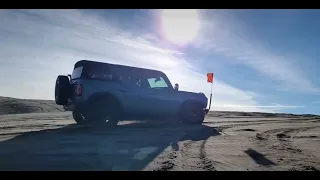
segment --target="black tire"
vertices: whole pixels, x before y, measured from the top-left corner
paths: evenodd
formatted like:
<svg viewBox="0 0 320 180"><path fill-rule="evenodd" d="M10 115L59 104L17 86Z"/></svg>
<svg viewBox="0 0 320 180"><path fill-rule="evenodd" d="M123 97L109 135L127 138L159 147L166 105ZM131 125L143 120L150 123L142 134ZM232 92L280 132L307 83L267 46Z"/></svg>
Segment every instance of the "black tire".
<svg viewBox="0 0 320 180"><path fill-rule="evenodd" d="M179 115L179 120L184 123L189 124L202 124L204 120L205 117L205 113L203 108L200 104L196 103L187 103L189 104L185 104L180 108Z"/></svg>
<svg viewBox="0 0 320 180"><path fill-rule="evenodd" d="M85 117L89 122L90 120L90 124L96 125L100 127L113 127L117 126L118 121L119 123L121 112L121 107L119 103L112 97L104 97L102 98L96 98L94 102L93 100L92 102L89 107L90 107L87 111Z"/></svg>
<svg viewBox="0 0 320 180"><path fill-rule="evenodd" d="M67 105L68 101L71 91L71 87L69 79L67 76L59 75L56 80L55 89L55 100L56 104L61 105Z"/></svg>

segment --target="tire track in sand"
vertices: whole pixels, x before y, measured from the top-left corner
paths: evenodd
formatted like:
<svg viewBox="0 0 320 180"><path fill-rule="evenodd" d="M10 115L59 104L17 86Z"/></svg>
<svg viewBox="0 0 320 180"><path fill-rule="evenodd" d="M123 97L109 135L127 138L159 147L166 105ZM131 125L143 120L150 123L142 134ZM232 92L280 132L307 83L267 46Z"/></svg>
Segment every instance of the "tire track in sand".
<svg viewBox="0 0 320 180"><path fill-rule="evenodd" d="M160 168L159 168L154 171L168 171L173 170L176 165L175 162L174 162L177 157L177 156L176 152L173 151L169 152L169 153L168 157L166 161L162 162Z"/></svg>
<svg viewBox="0 0 320 180"><path fill-rule="evenodd" d="M180 142L180 147L179 147L178 143L172 143L172 148L170 151L166 152L163 158L164 159L160 164L161 166L154 171L160 171L181 170L204 171L216 171L215 167L214 166L214 162L210 160L207 156L206 149L206 141L208 140L194 141L189 140L185 142ZM177 147L178 149L173 148L173 145Z"/></svg>
<svg viewBox="0 0 320 180"><path fill-rule="evenodd" d="M206 152L206 144L207 140L203 140L199 141L192 141L182 142L182 147L180 151L178 151L178 157L179 165L181 165L180 169L184 170L201 171L216 171L215 167L214 166L214 162L209 159Z"/></svg>
<svg viewBox="0 0 320 180"><path fill-rule="evenodd" d="M292 139L297 133L309 130L310 129L317 128L320 126L311 126L313 127L284 128L274 129L266 131L262 133L261 134L262 139L259 140L260 144L260 145L269 147L270 149L274 149L278 151L283 151L285 156L277 158L281 161L277 163L281 163L289 165L289 164L293 167L287 170L291 171L293 169L302 169L305 167L311 167L316 170L320 169L317 163L317 157L314 156L305 152L292 142ZM291 154L295 154L292 157Z"/></svg>
<svg viewBox="0 0 320 180"><path fill-rule="evenodd" d="M201 160L202 166L203 169L205 170L212 171L216 171L216 168L214 166L214 162L209 159L208 159L205 146L206 145L206 141L208 140L204 140L201 144L200 149L200 156L199 156Z"/></svg>

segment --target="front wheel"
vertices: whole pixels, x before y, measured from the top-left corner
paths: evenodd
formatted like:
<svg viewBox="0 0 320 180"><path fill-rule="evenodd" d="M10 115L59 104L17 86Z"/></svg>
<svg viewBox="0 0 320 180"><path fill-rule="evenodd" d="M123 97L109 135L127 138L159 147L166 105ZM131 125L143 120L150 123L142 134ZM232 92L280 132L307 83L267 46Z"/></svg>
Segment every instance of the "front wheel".
<svg viewBox="0 0 320 180"><path fill-rule="evenodd" d="M72 112L73 118L77 123L78 124L83 125L87 125L88 123L88 122L85 118L82 113L77 111L74 111Z"/></svg>
<svg viewBox="0 0 320 180"><path fill-rule="evenodd" d="M205 114L204 110L201 105L195 104L190 104L186 105L182 105L184 106L180 109L179 116L180 121L187 124L202 124L204 120L205 116Z"/></svg>

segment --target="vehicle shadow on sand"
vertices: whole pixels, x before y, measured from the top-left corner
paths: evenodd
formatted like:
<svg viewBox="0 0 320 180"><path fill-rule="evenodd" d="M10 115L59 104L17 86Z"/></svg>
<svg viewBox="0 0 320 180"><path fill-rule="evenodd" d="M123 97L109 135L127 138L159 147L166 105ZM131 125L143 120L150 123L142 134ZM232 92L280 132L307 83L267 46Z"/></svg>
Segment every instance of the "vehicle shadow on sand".
<svg viewBox="0 0 320 180"><path fill-rule="evenodd" d="M262 154L250 148L249 149L245 151L243 151L247 154L258 164L264 166L271 166L276 165L275 163L268 159Z"/></svg>
<svg viewBox="0 0 320 180"><path fill-rule="evenodd" d="M0 170L141 170L145 167L165 149L169 146L180 141L187 140L198 141L207 139L212 136L221 135L215 128L203 125L195 125L191 126L181 125L162 125L150 123L135 123L133 124L119 125L114 129L91 128L78 126L77 124L68 125L62 128L25 133L8 140L0 142Z"/></svg>

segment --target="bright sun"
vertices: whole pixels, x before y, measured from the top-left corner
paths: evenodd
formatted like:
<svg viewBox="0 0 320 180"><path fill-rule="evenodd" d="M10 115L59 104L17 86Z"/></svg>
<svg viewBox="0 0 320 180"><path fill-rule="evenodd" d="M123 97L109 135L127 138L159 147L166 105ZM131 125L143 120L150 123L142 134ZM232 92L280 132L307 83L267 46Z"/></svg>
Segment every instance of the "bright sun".
<svg viewBox="0 0 320 180"><path fill-rule="evenodd" d="M161 24L162 32L166 39L176 44L183 45L188 43L193 40L197 36L200 25L199 16L197 10L193 9L166 9L168 10L163 10L161 16Z"/></svg>

